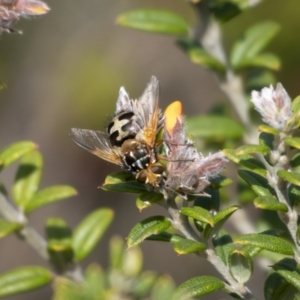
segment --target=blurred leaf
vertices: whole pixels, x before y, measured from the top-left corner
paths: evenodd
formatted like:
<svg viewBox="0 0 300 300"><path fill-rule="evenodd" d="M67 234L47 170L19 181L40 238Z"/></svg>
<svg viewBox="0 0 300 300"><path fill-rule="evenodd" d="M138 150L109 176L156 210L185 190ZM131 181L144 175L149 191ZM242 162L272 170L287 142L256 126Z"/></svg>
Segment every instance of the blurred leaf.
<svg viewBox="0 0 300 300"><path fill-rule="evenodd" d="M222 175L218 175L218 177L210 179L210 185L212 189L217 189L231 185L234 182L231 179L226 177Z"/></svg>
<svg viewBox="0 0 300 300"><path fill-rule="evenodd" d="M228 261L230 253L235 250L235 249L232 238L231 237L224 229L221 229L213 238L213 244L215 248L217 254L221 259L225 265L228 265L229 263Z"/></svg>
<svg viewBox="0 0 300 300"><path fill-rule="evenodd" d="M260 125L259 124L258 130L259 128L259 131L267 133L273 135L279 135L279 131L276 129L264 124Z"/></svg>
<svg viewBox="0 0 300 300"><path fill-rule="evenodd" d="M263 177L251 171L245 170L239 170L238 173L241 177L241 178L247 182L247 183L255 193L259 196L268 196L272 195L270 191L271 188L268 185L268 184L267 180ZM269 189L267 188L268 186L269 188Z"/></svg>
<svg viewBox="0 0 300 300"><path fill-rule="evenodd" d="M105 178L105 182L104 183L101 187L101 189L108 191L110 191L122 193L129 193L140 194L147 191L146 185L138 182L134 180L132 174L131 174L127 171L118 171L120 172L115 172L110 174Z"/></svg>
<svg viewBox="0 0 300 300"><path fill-rule="evenodd" d="M293 271L283 270L279 270L277 271L276 271L279 275L283 277L285 280L291 284L300 291L300 276L299 272Z"/></svg>
<svg viewBox="0 0 300 300"><path fill-rule="evenodd" d="M251 257L245 252L239 250L235 250L230 254L229 259L229 266L230 272L233 277L239 284L243 284L247 282L250 278L252 274L253 270L253 263Z"/></svg>
<svg viewBox="0 0 300 300"><path fill-rule="evenodd" d="M32 151L23 156L20 162L20 165L18 169L13 187L13 197L14 201L18 207L25 208L28 203L37 191L38 189L42 173L43 161L42 155L37 151Z"/></svg>
<svg viewBox="0 0 300 300"><path fill-rule="evenodd" d="M0 297L23 293L24 292L31 291L46 285L52 280L52 276L51 272L44 268L37 266L29 266L25 267L22 267L12 270L0 275Z"/></svg>
<svg viewBox="0 0 300 300"><path fill-rule="evenodd" d="M273 252L282 254L287 255L293 255L294 251L292 245L288 242L278 237L268 235L264 234L245 234L236 239L235 242L236 243L244 245L250 244L252 246L256 247Z"/></svg>
<svg viewBox="0 0 300 300"><path fill-rule="evenodd" d="M176 42L179 46L189 58L192 62L205 68L217 71L223 73L227 70L224 64L216 58L212 56L207 52L206 52L204 48L200 45L192 40L188 39L181 39Z"/></svg>
<svg viewBox="0 0 300 300"><path fill-rule="evenodd" d="M173 247L176 253L177 253L180 255L193 253L197 253L198 252L206 249L207 247L205 244L186 239L183 239L178 242L173 243Z"/></svg>
<svg viewBox="0 0 300 300"><path fill-rule="evenodd" d="M22 228L22 224L11 222L8 221L0 218L0 238L4 237L10 234L11 233L15 232Z"/></svg>
<svg viewBox="0 0 300 300"><path fill-rule="evenodd" d="M264 295L266 300L277 300L288 299L292 299L296 300L297 298L295 297L298 293L297 289L285 280L285 279L275 272L272 272L267 278L264 285Z"/></svg>
<svg viewBox="0 0 300 300"><path fill-rule="evenodd" d="M150 299L157 300L163 300L172 299L172 296L175 289L175 285L171 277L167 275L164 275L159 277L151 291L151 294Z"/></svg>
<svg viewBox="0 0 300 300"><path fill-rule="evenodd" d="M235 70L240 70L246 68L264 68L269 69L274 71L278 71L279 70L281 66L281 62L279 57L273 54L269 54L265 53L267 54L262 54L256 55L252 57L243 59L238 65Z"/></svg>
<svg viewBox="0 0 300 300"><path fill-rule="evenodd" d="M94 263L88 266L85 271L85 282L84 289L86 296L84 299L89 300L105 299L106 277L106 275L99 265L98 265ZM62 300L73 300L73 298L65 298Z"/></svg>
<svg viewBox="0 0 300 300"><path fill-rule="evenodd" d="M79 261L85 258L93 249L102 237L105 232L112 221L114 214L112 210L107 208L102 208L93 212L89 215L78 225L73 234L73 247L75 254L75 260Z"/></svg>
<svg viewBox="0 0 300 300"><path fill-rule="evenodd" d="M274 72L270 71L266 69L253 69L248 72L247 72L245 80L246 89L246 93L249 94L254 90L260 90L265 87L267 86L274 85L276 84L277 80L275 77ZM260 131L264 131L265 130L260 130L260 127L259 129ZM272 129L276 131L278 130L274 129Z"/></svg>
<svg viewBox="0 0 300 300"><path fill-rule="evenodd" d="M120 14L117 19L117 23L122 26L129 27L135 29L156 33L171 34L180 35L187 34L189 29L188 23L180 16L170 11L165 10L151 9L137 9Z"/></svg>
<svg viewBox="0 0 300 300"><path fill-rule="evenodd" d="M65 277L56 277L54 281L54 286L53 284L54 290L54 295L52 299L53 300L84 300L83 290L82 289L82 285L80 285L69 279Z"/></svg>
<svg viewBox="0 0 300 300"><path fill-rule="evenodd" d="M77 192L73 187L65 185L60 185L62 186L55 186L49 187L37 192L30 200L27 204L25 208L25 212L30 212L38 208L48 204L68 198L77 194Z"/></svg>
<svg viewBox="0 0 300 300"><path fill-rule="evenodd" d="M146 219L140 222L133 227L130 232L127 239L127 243L128 247L132 247L136 246L142 242L142 241L148 237L153 234L158 234L164 231L170 227L171 225L171 221L167 218L163 216L154 216Z"/></svg>
<svg viewBox="0 0 300 300"><path fill-rule="evenodd" d="M213 222L214 226L220 223L223 225L226 220L236 211L241 208L238 206L231 206L219 212L214 216L213 217Z"/></svg>
<svg viewBox="0 0 300 300"><path fill-rule="evenodd" d="M239 147L235 150L236 155L245 155L255 153L260 153L265 154L269 152L270 152L270 148L264 145L244 145Z"/></svg>
<svg viewBox="0 0 300 300"><path fill-rule="evenodd" d="M32 142L28 141L21 141L10 145L0 152L0 156L1 168L4 168L8 166L16 161L29 152L30 152L37 148L37 145Z"/></svg>
<svg viewBox="0 0 300 300"><path fill-rule="evenodd" d="M291 167L295 168L299 166L300 164L300 153L296 153L292 158L290 162Z"/></svg>
<svg viewBox="0 0 300 300"><path fill-rule="evenodd" d="M210 213L210 212L203 208L198 206L193 206L195 207L182 207L180 211L181 211L182 214L192 218L196 220L202 221L202 222L211 224L213 227L213 217Z"/></svg>
<svg viewBox="0 0 300 300"><path fill-rule="evenodd" d="M288 194L290 202L292 207L297 206L300 204L300 187L293 184L290 184L288 187Z"/></svg>
<svg viewBox="0 0 300 300"><path fill-rule="evenodd" d="M211 11L218 20L223 22L227 21L236 16L245 10L255 5L264 0L259 1L237 0L211 0L209 3Z"/></svg>
<svg viewBox="0 0 300 300"><path fill-rule="evenodd" d="M290 183L294 184L295 185L300 186L300 173L296 172L290 172L283 170L279 170L277 173L278 176L283 179Z"/></svg>
<svg viewBox="0 0 300 300"><path fill-rule="evenodd" d="M135 283L132 287L132 292L136 297L138 299L144 299L143 295L144 296L149 293L152 288L156 282L157 278L157 276L154 272L150 271L147 271L140 274Z"/></svg>
<svg viewBox="0 0 300 300"><path fill-rule="evenodd" d="M254 201L255 208L256 207L262 209L276 211L280 211L287 212L288 210L287 204L281 203L273 196L268 195L270 196L268 196L263 196L257 197Z"/></svg>
<svg viewBox="0 0 300 300"><path fill-rule="evenodd" d="M244 61L254 57L270 42L279 31L280 27L276 22L267 21L256 24L246 31L242 39L238 40L233 47L231 54L231 63L234 68L238 68L242 65Z"/></svg>
<svg viewBox="0 0 300 300"><path fill-rule="evenodd" d="M48 251L50 255L51 261L56 268L57 272L63 273L68 265L72 262L74 256L74 252L72 248L72 233L66 222L60 218L49 218L46 223L46 230L48 241Z"/></svg>
<svg viewBox="0 0 300 300"><path fill-rule="evenodd" d="M284 140L287 145L288 143L288 145L297 149L300 149L300 138L296 137L286 137Z"/></svg>
<svg viewBox="0 0 300 300"><path fill-rule="evenodd" d="M121 268L123 265L123 261L124 257L125 249L124 243L122 238L118 236L115 236L111 238L109 242L109 246L110 252L109 250L110 258L110 268L115 269L121 269Z"/></svg>
<svg viewBox="0 0 300 300"><path fill-rule="evenodd" d="M190 279L187 281L183 283L176 289L173 297L174 300L178 300L185 299L189 297L193 298L202 296L224 288L224 283L217 278L210 276L203 276L201 277L197 277Z"/></svg>
<svg viewBox="0 0 300 300"><path fill-rule="evenodd" d="M187 119L188 133L196 137L198 137L217 140L217 141L221 141L232 138L233 139L239 139L243 137L244 129L239 124L229 118L220 116L211 115L209 116L203 116L191 117Z"/></svg>
<svg viewBox="0 0 300 300"><path fill-rule="evenodd" d="M124 254L123 264L122 269L123 274L127 277L138 277L140 274L142 270L143 259L143 255L141 250L138 246L133 248L127 249Z"/></svg>
<svg viewBox="0 0 300 300"><path fill-rule="evenodd" d="M273 143L275 138L273 134L268 133L264 132L261 132L259 136L259 144L262 145L269 147L269 149L273 150Z"/></svg>
<svg viewBox="0 0 300 300"><path fill-rule="evenodd" d="M141 194L140 194L136 201L136 205L137 207L140 211L143 209L147 208L160 201L163 200L163 195L159 193L149 192L145 192Z"/></svg>

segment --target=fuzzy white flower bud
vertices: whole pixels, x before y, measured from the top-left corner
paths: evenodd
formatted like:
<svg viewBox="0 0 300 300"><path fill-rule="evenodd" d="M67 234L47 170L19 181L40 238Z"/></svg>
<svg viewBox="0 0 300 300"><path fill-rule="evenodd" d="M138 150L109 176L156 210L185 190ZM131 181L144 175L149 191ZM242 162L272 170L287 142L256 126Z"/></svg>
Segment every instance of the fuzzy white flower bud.
<svg viewBox="0 0 300 300"><path fill-rule="evenodd" d="M272 85L268 88L263 88L260 92L256 91L252 91L251 98L256 110L261 114L263 121L272 127L279 130L283 130L287 122L292 116L291 100L287 93L283 87L280 83L278 83L275 90Z"/></svg>

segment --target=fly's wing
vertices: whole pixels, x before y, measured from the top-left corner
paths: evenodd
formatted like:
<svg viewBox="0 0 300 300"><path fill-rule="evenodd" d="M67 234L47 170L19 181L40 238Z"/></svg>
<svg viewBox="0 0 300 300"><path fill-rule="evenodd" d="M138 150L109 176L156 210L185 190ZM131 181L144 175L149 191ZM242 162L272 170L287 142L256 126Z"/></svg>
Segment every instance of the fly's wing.
<svg viewBox="0 0 300 300"><path fill-rule="evenodd" d="M149 145L154 146L157 132L158 130L158 126L162 124L161 120L162 116L158 105L159 97L159 82L156 77L152 76L150 81L147 86L143 94L139 100L134 102L134 110L136 115L141 119L143 124L143 128L141 132L137 134L136 139L145 141Z"/></svg>
<svg viewBox="0 0 300 300"><path fill-rule="evenodd" d="M89 130L72 128L70 135L71 139L79 146L97 156L109 162L122 166L122 164L120 148L111 148L108 138L105 133L98 131Z"/></svg>

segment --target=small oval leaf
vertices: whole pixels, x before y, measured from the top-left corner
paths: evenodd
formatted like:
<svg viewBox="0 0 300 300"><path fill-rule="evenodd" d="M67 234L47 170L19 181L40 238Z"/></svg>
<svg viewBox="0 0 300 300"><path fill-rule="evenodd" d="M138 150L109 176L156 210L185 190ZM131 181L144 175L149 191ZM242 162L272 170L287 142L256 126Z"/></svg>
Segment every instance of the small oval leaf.
<svg viewBox="0 0 300 300"><path fill-rule="evenodd" d="M300 149L300 138L296 137L288 137L284 139L285 143L297 149Z"/></svg>
<svg viewBox="0 0 300 300"><path fill-rule="evenodd" d="M181 209L181 213L196 220L201 221L205 223L207 223L213 226L213 217L210 213L210 212L203 208L198 206L193 206L195 207L182 207Z"/></svg>
<svg viewBox="0 0 300 300"><path fill-rule="evenodd" d="M257 145L253 144L255 145L245 145L238 147L235 151L236 154L239 155L243 155L255 153L260 153L265 154L269 152L270 152L270 148L264 145Z"/></svg>
<svg viewBox="0 0 300 300"><path fill-rule="evenodd" d="M136 205L137 207L140 211L151 206L156 203L162 200L163 200L163 195L159 193L149 192L145 192L141 194L140 194L136 201Z"/></svg>
<svg viewBox="0 0 300 300"><path fill-rule="evenodd" d="M279 170L277 173L278 176L283 179L297 186L300 186L300 173L296 172L290 172L283 170Z"/></svg>
<svg viewBox="0 0 300 300"><path fill-rule="evenodd" d="M251 257L245 252L237 250L235 250L230 254L229 259L229 266L230 272L235 279L238 283L243 284L247 282L250 278L252 274L253 270L253 263Z"/></svg>
<svg viewBox="0 0 300 300"><path fill-rule="evenodd" d="M279 211L287 212L288 210L287 204L281 203L274 197L272 196L264 196L262 197L257 197L254 201L255 208L256 207L262 209L268 210Z"/></svg>
<svg viewBox="0 0 300 300"><path fill-rule="evenodd" d="M18 207L25 208L27 204L36 192L37 192L39 185L42 173L43 161L42 155L37 151L32 151L23 156L20 162L20 165L18 169L13 187L13 198Z"/></svg>
<svg viewBox="0 0 300 300"><path fill-rule="evenodd" d="M0 152L0 161L2 164L1 168L4 168L8 166L16 161L29 152L30 152L37 148L37 145L32 142L28 141L21 141L10 145L6 148Z"/></svg>
<svg viewBox="0 0 300 300"><path fill-rule="evenodd" d="M22 228L22 225L18 223L9 222L9 221L2 219L0 219L0 238L4 237L10 234L11 233L15 232Z"/></svg>
<svg viewBox="0 0 300 300"><path fill-rule="evenodd" d="M235 243L246 245L252 245L250 246L261 248L269 251L286 255L293 255L294 253L292 245L286 241L278 237L268 235L264 234L246 234L239 237L239 238L235 240Z"/></svg>
<svg viewBox="0 0 300 300"><path fill-rule="evenodd" d="M72 242L76 260L79 261L83 259L91 252L103 235L112 221L114 214L112 210L107 208L102 208L93 212L84 219L77 227L74 232Z"/></svg>
<svg viewBox="0 0 300 300"><path fill-rule="evenodd" d="M279 271L276 271L279 275L283 277L285 280L291 284L300 291L300 276L299 272L295 271L281 270L277 270Z"/></svg>
<svg viewBox="0 0 300 300"><path fill-rule="evenodd" d="M118 25L129 27L135 29L152 32L154 33L173 34L177 35L188 34L189 26L185 20L180 16L170 11L165 10L151 9L138 9L126 12L125 12L118 16L117 21Z"/></svg>
<svg viewBox="0 0 300 300"><path fill-rule="evenodd" d="M127 243L128 247L133 247L139 245L143 240L152 235L161 233L167 229L171 226L171 221L167 218L163 216L153 216L142 221L133 227L128 236Z"/></svg>
<svg viewBox="0 0 300 300"><path fill-rule="evenodd" d="M26 267L22 267L12 270L0 275L0 297L2 297L21 293L34 290L43 286L49 283L52 279L52 273L48 270L44 268L37 266L28 266Z"/></svg>
<svg viewBox="0 0 300 300"><path fill-rule="evenodd" d="M26 205L25 208L25 212L30 212L38 208L48 204L68 198L77 194L77 192L73 187L65 185L60 185L62 186L55 186L49 187L37 192L30 200Z"/></svg>
<svg viewBox="0 0 300 300"><path fill-rule="evenodd" d="M197 253L197 252L205 250L207 248L205 244L186 239L183 239L178 242L173 243L173 247L176 253L177 253L180 255L184 254Z"/></svg>
<svg viewBox="0 0 300 300"><path fill-rule="evenodd" d="M190 297L193 298L202 296L213 292L221 289L224 287L224 283L217 278L210 276L204 276L200 277L196 277L189 280L181 284L175 291L173 298L174 300L178 300L185 299Z"/></svg>

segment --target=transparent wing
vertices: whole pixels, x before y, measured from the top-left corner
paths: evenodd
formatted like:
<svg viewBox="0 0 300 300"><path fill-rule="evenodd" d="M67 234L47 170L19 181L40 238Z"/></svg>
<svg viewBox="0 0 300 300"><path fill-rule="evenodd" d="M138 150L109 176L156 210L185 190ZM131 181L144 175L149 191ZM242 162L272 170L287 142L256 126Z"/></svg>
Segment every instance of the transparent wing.
<svg viewBox="0 0 300 300"><path fill-rule="evenodd" d="M112 163L122 166L122 164L120 148L111 147L107 136L104 132L82 129L71 128L70 138L79 146L86 150L103 159Z"/></svg>
<svg viewBox="0 0 300 300"><path fill-rule="evenodd" d="M140 117L143 123L144 127L141 133L137 135L137 139L141 139L146 141L146 143L150 145L154 145L157 131L158 129L159 118L162 118L161 113L158 105L159 97L159 82L156 77L152 76L150 81L147 86L144 92L138 101L135 102L134 108L136 115Z"/></svg>

